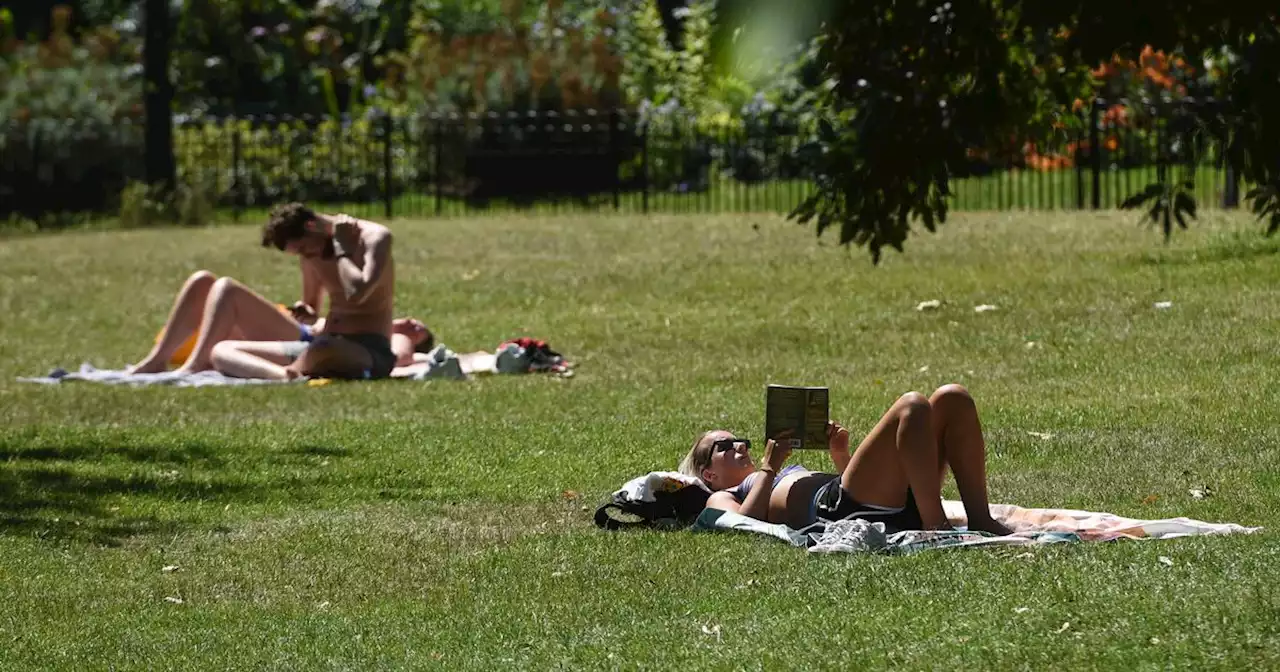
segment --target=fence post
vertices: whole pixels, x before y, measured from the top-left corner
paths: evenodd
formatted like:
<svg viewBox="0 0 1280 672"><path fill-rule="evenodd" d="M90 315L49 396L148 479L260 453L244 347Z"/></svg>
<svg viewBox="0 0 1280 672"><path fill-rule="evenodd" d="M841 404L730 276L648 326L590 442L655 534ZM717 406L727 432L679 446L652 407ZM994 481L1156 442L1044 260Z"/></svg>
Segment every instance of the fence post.
<svg viewBox="0 0 1280 672"><path fill-rule="evenodd" d="M443 211L443 188L442 190L443 177L442 173L443 131L442 127L443 121L443 117L437 116L435 120L434 136L433 140L434 148L434 159L433 178L435 182L435 213L437 217L441 216Z"/></svg>
<svg viewBox="0 0 1280 672"><path fill-rule="evenodd" d="M649 161L648 122L646 121L641 123L641 177L642 199L642 214L648 214L649 210Z"/></svg>
<svg viewBox="0 0 1280 672"><path fill-rule="evenodd" d="M383 117L383 128L384 150L383 160L384 176L384 196L385 218L389 220L393 217L393 200L394 190L393 181L394 177L392 144L394 135L394 123L391 115L388 111Z"/></svg>
<svg viewBox="0 0 1280 672"><path fill-rule="evenodd" d="M1092 192L1091 204L1094 211L1101 208L1101 190L1102 150L1099 111L1104 102L1100 99L1094 99L1090 114L1090 147L1092 182L1091 186Z"/></svg>
<svg viewBox="0 0 1280 672"><path fill-rule="evenodd" d="M232 134L232 175L233 205L233 221L240 222L243 206L243 193L241 167L241 137L238 117L233 117Z"/></svg>
<svg viewBox="0 0 1280 672"><path fill-rule="evenodd" d="M1084 134L1081 130L1077 135L1074 152L1074 158L1076 190L1076 206L1078 210L1083 210L1085 206L1084 191L1084 164L1083 160L1084 156L1083 148L1084 140Z"/></svg>
<svg viewBox="0 0 1280 672"><path fill-rule="evenodd" d="M620 154L618 144L618 135L620 120L618 108L614 106L609 113L609 130L610 162L613 172L612 186L613 190L613 205L615 212L620 210Z"/></svg>
<svg viewBox="0 0 1280 672"><path fill-rule="evenodd" d="M1224 168L1224 185L1222 203L1223 209L1234 209L1239 207L1239 191L1240 185L1239 176L1231 160L1230 143L1230 131L1224 131L1220 144L1219 152Z"/></svg>
<svg viewBox="0 0 1280 672"><path fill-rule="evenodd" d="M1227 209L1234 209L1239 207L1239 178L1232 163L1228 157L1225 162L1225 180L1223 198L1223 207Z"/></svg>

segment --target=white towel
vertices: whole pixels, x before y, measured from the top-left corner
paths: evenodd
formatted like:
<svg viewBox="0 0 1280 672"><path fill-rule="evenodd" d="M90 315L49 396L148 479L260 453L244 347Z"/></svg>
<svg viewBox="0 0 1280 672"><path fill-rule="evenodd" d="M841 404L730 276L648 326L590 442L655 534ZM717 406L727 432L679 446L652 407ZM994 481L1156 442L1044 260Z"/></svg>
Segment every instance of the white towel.
<svg viewBox="0 0 1280 672"><path fill-rule="evenodd" d="M178 387L191 387L275 384L305 382L303 378L292 381L282 381L259 379L234 378L215 371L207 371L191 374L182 374L172 371L153 373L129 374L124 370L98 369L90 364L84 362L78 371L70 372L61 368L54 369L46 377L18 377L19 382L46 384L56 384L73 381L80 381L119 385L141 386L154 385L168 385Z"/></svg>
<svg viewBox="0 0 1280 672"><path fill-rule="evenodd" d="M637 477L627 482L618 490L614 492L615 497L622 497L630 501L653 502L657 500L652 493L662 491L674 491L689 485L695 485L710 493L710 489L698 478L672 471L656 471L645 475Z"/></svg>

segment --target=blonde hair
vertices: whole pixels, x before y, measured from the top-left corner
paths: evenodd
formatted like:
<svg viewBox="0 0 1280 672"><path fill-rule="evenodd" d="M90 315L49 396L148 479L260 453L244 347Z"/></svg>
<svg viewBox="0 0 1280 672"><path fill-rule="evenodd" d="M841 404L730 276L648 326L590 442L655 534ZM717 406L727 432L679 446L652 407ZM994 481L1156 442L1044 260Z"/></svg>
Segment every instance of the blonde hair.
<svg viewBox="0 0 1280 672"><path fill-rule="evenodd" d="M713 444L706 440L714 431L706 431L694 442L691 448L678 467L678 471L682 474L702 479L702 472L711 466Z"/></svg>

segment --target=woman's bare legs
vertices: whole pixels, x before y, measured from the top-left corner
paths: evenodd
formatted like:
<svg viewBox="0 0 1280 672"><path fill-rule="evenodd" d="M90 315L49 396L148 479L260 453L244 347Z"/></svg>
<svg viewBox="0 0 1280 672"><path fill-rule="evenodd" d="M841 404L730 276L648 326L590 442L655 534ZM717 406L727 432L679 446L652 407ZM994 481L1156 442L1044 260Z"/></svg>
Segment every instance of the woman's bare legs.
<svg viewBox="0 0 1280 672"><path fill-rule="evenodd" d="M211 357L212 367L227 376L243 378L275 380L291 380L301 376L296 367L291 365L294 361L292 354L288 351L292 344L281 342L267 342L232 340L218 342L212 350Z"/></svg>
<svg viewBox="0 0 1280 672"><path fill-rule="evenodd" d="M215 345L225 340L236 339L252 341L297 341L300 337L300 325L291 317L283 313L272 303L235 280L224 276L213 283L204 305L204 315L196 345L188 359L178 371L186 374L212 369L211 355Z"/></svg>
<svg viewBox="0 0 1280 672"><path fill-rule="evenodd" d="M126 370L130 373L154 373L166 370L169 361L181 345L199 327L207 298L216 280L216 276L208 271L201 270L191 275L177 295L171 312L154 347L143 360Z"/></svg>
<svg viewBox="0 0 1280 672"><path fill-rule="evenodd" d="M940 480L949 465L954 474L961 499L965 507L968 528L1003 535L1012 534L1011 530L993 519L990 514L986 476L986 447L975 402L963 386L954 384L941 387L932 394L929 401L932 411L934 432L939 450L939 474Z"/></svg>
<svg viewBox="0 0 1280 672"><path fill-rule="evenodd" d="M919 393L911 392L899 398L855 450L841 477L841 486L862 503L890 507L904 506L909 486L913 495L925 529L951 529L941 503L941 474L938 468L940 457L932 420L933 410L928 399Z"/></svg>

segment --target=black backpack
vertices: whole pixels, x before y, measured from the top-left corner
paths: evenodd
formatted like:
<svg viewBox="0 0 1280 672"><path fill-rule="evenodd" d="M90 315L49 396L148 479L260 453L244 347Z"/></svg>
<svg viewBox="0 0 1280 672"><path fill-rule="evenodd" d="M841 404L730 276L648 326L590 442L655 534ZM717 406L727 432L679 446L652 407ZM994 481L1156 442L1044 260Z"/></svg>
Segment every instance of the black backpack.
<svg viewBox="0 0 1280 672"><path fill-rule="evenodd" d="M672 529L686 527L692 524L704 509L711 493L697 485L685 485L674 490L661 490L653 493L655 501L650 502L631 499L621 492L616 492L609 501L597 509L594 519L596 525L605 530L615 530L638 527Z"/></svg>

